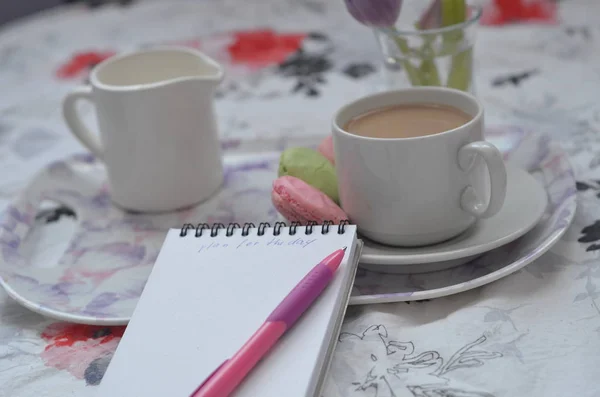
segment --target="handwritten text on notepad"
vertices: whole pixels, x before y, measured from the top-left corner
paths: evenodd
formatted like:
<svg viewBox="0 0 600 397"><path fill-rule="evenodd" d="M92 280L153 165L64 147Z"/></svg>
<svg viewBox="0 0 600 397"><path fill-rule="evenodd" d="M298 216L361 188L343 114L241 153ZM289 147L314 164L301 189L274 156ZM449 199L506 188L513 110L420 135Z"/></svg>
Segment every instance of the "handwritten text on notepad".
<svg viewBox="0 0 600 397"><path fill-rule="evenodd" d="M301 248L305 248L317 240L317 239L298 238L287 241L273 236L270 240L264 239L258 240L254 240L250 238L245 239L240 242L230 243L216 242L212 242L208 244L202 244L198 250L198 252L202 252L215 249L250 249L254 247L264 246L283 247L288 247L293 246Z"/></svg>

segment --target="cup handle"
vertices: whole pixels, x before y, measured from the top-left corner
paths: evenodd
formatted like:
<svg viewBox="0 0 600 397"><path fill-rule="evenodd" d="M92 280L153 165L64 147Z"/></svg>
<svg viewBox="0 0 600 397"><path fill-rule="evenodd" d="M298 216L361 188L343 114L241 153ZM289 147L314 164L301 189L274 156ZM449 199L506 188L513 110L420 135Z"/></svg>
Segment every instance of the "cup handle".
<svg viewBox="0 0 600 397"><path fill-rule="evenodd" d="M485 162L490 176L490 180L491 190L489 203L485 203L480 200L477 193L473 187L469 186L465 188L461 195L461 208L478 218L488 218L498 213L504 203L506 194L507 176L505 165L500 151L493 145L484 141L477 141L464 146L459 150L458 157L459 166L464 172L469 172L477 155L481 156Z"/></svg>
<svg viewBox="0 0 600 397"><path fill-rule="evenodd" d="M103 151L100 139L87 128L79 116L76 107L77 100L84 99L93 103L92 88L83 86L75 89L66 96L63 102L63 115L67 124L74 135L93 155L100 159L103 159Z"/></svg>

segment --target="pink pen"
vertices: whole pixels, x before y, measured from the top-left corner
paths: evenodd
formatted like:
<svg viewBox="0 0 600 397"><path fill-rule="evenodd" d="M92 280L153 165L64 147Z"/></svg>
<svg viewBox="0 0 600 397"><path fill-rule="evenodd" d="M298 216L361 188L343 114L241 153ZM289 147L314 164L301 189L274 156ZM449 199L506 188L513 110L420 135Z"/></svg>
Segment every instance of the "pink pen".
<svg viewBox="0 0 600 397"><path fill-rule="evenodd" d="M329 255L313 268L294 288L275 309L263 324L231 359L227 360L218 367L189 397L228 397L239 384L258 362L275 344L286 331L291 328L300 316L305 312L322 292L332 279L345 254L346 246Z"/></svg>

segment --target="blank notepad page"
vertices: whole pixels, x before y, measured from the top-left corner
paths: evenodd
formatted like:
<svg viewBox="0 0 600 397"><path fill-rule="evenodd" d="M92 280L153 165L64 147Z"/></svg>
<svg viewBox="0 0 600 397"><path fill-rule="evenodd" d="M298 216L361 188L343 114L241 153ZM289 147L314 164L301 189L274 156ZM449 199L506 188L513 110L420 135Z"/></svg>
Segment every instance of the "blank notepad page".
<svg viewBox="0 0 600 397"><path fill-rule="evenodd" d="M248 237L238 228L231 237L222 229L215 238L205 230L202 237L195 237L193 229L183 238L175 228L169 232L136 309L98 390L98 396L115 397L141 396L148 397L186 397L224 361L232 356L262 324L271 312L305 275L319 262L334 251L347 245L346 255L333 280L323 293L249 375L232 396L239 397L311 397L318 391L337 335L357 266L359 249L355 226L346 226L343 234L337 234L337 226L332 226L328 234L321 234L321 226L317 226L309 236L302 226L292 236L288 228L282 228L279 235L275 236L273 228L267 228L262 236L257 236L257 229L250 229Z"/></svg>

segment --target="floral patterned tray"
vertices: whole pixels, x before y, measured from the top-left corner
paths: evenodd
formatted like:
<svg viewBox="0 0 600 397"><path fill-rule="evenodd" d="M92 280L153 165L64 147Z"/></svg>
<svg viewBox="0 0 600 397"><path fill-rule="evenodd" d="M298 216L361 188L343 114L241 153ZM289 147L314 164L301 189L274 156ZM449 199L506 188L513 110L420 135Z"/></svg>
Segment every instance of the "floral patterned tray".
<svg viewBox="0 0 600 397"><path fill-rule="evenodd" d="M204 204L186 211L157 215L125 213L113 206L107 191L103 166L89 155L78 155L52 164L41 172L6 210L0 221L0 282L13 299L32 310L47 316L78 323L116 325L128 322L160 249L167 229L187 223L274 222L280 219L270 200L271 184L277 173L279 152L274 151L246 155L240 154L227 156L224 188L220 193ZM575 210L575 183L572 170L562 149L547 137L512 128L488 132L488 138L506 153L509 160L534 174L547 189L550 203L544 219L533 231L510 245L496 249L473 261L457 268L439 272L414 275L385 275L359 269L351 299L351 304L427 299L452 294L483 285L515 272L545 252L564 232L572 220ZM39 233L45 227L39 220L43 205L48 200L64 206L63 210L76 216L76 223L60 222L63 226ZM63 244L55 259L50 260L50 251ZM40 248L40 239L44 239L51 248Z"/></svg>

